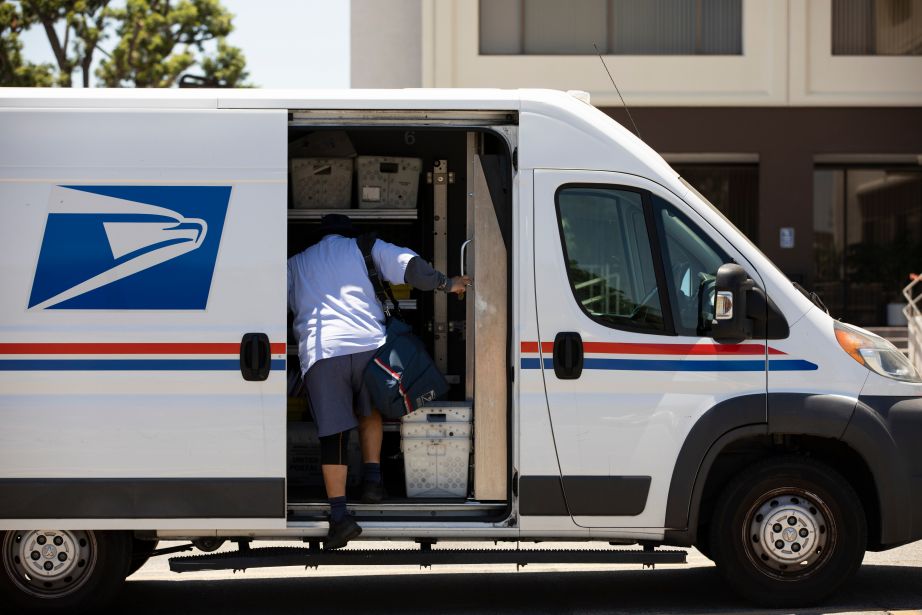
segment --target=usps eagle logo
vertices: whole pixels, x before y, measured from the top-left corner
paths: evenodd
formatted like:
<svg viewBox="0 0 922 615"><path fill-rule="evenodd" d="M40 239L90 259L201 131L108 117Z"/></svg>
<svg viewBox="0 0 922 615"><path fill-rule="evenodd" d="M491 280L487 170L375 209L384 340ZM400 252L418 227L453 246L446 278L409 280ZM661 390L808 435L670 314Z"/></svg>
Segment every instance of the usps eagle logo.
<svg viewBox="0 0 922 615"><path fill-rule="evenodd" d="M51 192L49 210L29 300L29 309L163 309L200 310L206 307L231 190L230 186L55 186Z"/></svg>

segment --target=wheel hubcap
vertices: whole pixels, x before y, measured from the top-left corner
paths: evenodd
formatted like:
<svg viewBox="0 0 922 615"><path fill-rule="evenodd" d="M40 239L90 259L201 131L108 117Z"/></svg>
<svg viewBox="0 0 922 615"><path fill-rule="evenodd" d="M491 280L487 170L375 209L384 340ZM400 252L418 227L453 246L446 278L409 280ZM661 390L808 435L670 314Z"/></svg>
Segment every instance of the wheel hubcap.
<svg viewBox="0 0 922 615"><path fill-rule="evenodd" d="M95 565L96 555L96 540L91 532L75 531L33 530L6 533L2 545L2 553L4 568L15 584L26 593L39 597L59 597L74 591L84 584Z"/></svg>
<svg viewBox="0 0 922 615"><path fill-rule="evenodd" d="M748 556L765 572L772 576L785 576L810 574L826 560L826 554L831 551L835 538L834 528L831 524L832 516L827 505L816 495L800 489L785 489L772 492L760 499L748 514L744 530Z"/></svg>

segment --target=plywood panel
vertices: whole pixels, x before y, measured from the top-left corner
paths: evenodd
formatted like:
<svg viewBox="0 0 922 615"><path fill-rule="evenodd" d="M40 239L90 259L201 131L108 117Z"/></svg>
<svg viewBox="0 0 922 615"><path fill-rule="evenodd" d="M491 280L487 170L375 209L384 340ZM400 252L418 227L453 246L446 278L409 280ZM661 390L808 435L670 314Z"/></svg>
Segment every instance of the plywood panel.
<svg viewBox="0 0 922 615"><path fill-rule="evenodd" d="M467 132L466 167L465 171L467 200L466 205L466 238L473 238L475 231L474 225L475 205L475 190L474 186L475 176L474 168L478 160L478 134L473 132ZM474 398L474 361L475 353L473 324L474 320L474 301L465 301L466 312L465 316L466 322L470 328L466 330L465 341L466 346L465 355L465 398L471 402ZM468 251L463 251L460 268L462 274L473 275L473 255ZM469 292L468 297L474 296Z"/></svg>
<svg viewBox="0 0 922 615"><path fill-rule="evenodd" d="M474 497L479 500L504 500L507 495L507 367L506 352L507 330L507 254L479 157L473 157L473 215L474 241L470 248L475 280L468 299L473 313L474 381ZM471 321L468 330L471 334Z"/></svg>

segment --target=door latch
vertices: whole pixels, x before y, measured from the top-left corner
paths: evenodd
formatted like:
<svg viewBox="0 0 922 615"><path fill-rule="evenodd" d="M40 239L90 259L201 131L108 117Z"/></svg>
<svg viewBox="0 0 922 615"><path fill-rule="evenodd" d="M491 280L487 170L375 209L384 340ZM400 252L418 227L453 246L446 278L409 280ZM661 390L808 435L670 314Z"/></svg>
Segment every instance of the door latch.
<svg viewBox="0 0 922 615"><path fill-rule="evenodd" d="M263 381L267 379L270 372L271 362L271 354L269 338L265 333L246 333L242 339L240 349L240 368L243 379L249 381Z"/></svg>
<svg viewBox="0 0 922 615"><path fill-rule="evenodd" d="M553 364L556 377L561 380L578 379L581 375L583 368L584 356L583 343L580 334L575 332L559 332L555 338L553 352Z"/></svg>

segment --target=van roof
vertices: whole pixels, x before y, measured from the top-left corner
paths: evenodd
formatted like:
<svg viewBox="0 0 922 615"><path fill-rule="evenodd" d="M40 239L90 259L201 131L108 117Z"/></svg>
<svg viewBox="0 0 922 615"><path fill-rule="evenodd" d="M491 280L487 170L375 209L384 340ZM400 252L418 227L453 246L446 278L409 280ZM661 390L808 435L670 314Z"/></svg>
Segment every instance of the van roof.
<svg viewBox="0 0 922 615"><path fill-rule="evenodd" d="M513 111L519 114L519 169L542 168L609 170L643 176L661 184L680 196L687 191L669 165L646 144L603 112L565 92L545 89L428 89L424 88L323 90L220 89L20 88L0 88L0 109L14 109L205 110L209 109L364 110L402 110Z"/></svg>
<svg viewBox="0 0 922 615"><path fill-rule="evenodd" d="M298 89L190 89L167 88L158 89L98 88L0 88L0 107L138 108L153 107L197 109L219 108L352 109L447 109L519 110L522 99L552 97L567 94L551 90L453 89L348 89L344 90Z"/></svg>

